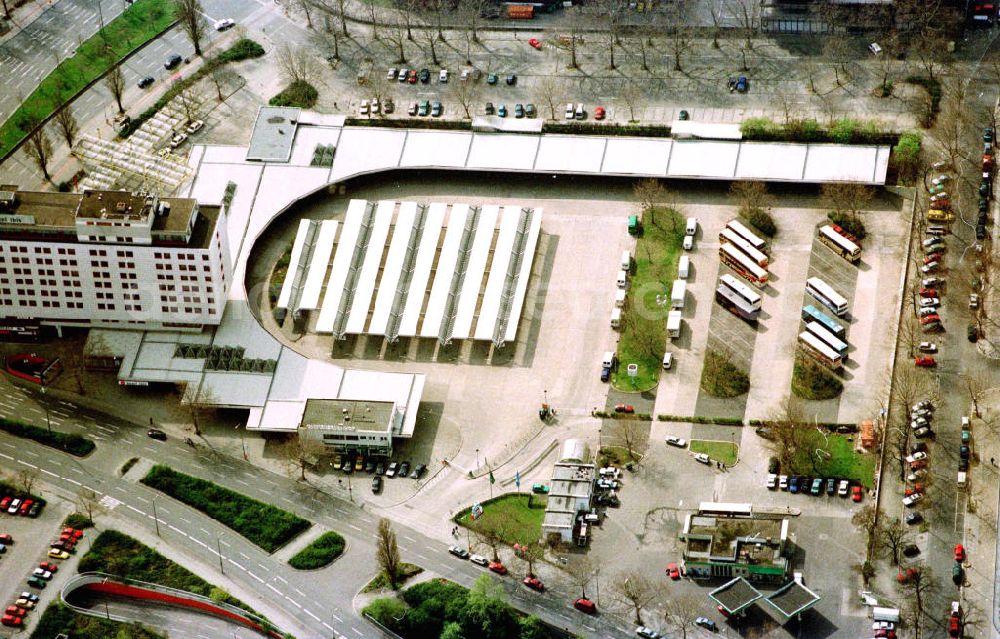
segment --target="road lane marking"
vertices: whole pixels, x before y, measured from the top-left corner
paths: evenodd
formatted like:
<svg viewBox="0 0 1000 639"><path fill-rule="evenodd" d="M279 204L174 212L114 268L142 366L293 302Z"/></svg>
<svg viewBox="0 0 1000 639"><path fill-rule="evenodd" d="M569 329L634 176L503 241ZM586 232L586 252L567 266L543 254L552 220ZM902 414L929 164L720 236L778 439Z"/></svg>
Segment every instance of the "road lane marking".
<svg viewBox="0 0 1000 639"><path fill-rule="evenodd" d="M283 593L277 588L270 584L266 584L268 588L279 595L283 595Z"/></svg>
<svg viewBox="0 0 1000 639"><path fill-rule="evenodd" d="M331 612L329 614L339 623L343 623L343 619Z"/></svg>
<svg viewBox="0 0 1000 639"><path fill-rule="evenodd" d="M264 580L259 577L252 572L248 570L247 569L246 573L256 580L261 583L265 583Z"/></svg>
<svg viewBox="0 0 1000 639"><path fill-rule="evenodd" d="M75 480L70 478L66 478L64 477L65 480L78 486L82 486L81 482Z"/></svg>
<svg viewBox="0 0 1000 639"><path fill-rule="evenodd" d="M286 595L285 594L285 599L287 600L294 605L301 609L302 607L296 600Z"/></svg>
<svg viewBox="0 0 1000 639"><path fill-rule="evenodd" d="M20 463L24 465L37 470L38 468L39 467L35 465L21 460L16 460Z"/></svg>
<svg viewBox="0 0 1000 639"><path fill-rule="evenodd" d="M141 515L146 516L148 515L143 511L135 507L130 504L125 504L126 507L135 512Z"/></svg>
<svg viewBox="0 0 1000 639"><path fill-rule="evenodd" d="M288 585L288 581L279 575L275 575L275 578L279 580L283 583L287 585Z"/></svg>
<svg viewBox="0 0 1000 639"><path fill-rule="evenodd" d="M13 457L6 454L0 453L0 457L2 457L9 460L14 461L14 459Z"/></svg>
<svg viewBox="0 0 1000 639"><path fill-rule="evenodd" d="M248 560L252 559L250 557L241 551L239 551L239 553L244 559Z"/></svg>
<svg viewBox="0 0 1000 639"><path fill-rule="evenodd" d="M311 612L307 609L303 608L302 611L320 623L321 619L320 618Z"/></svg>
<svg viewBox="0 0 1000 639"><path fill-rule="evenodd" d="M335 629L326 622L321 622L322 625L326 628L331 631L335 631L333 630Z"/></svg>
<svg viewBox="0 0 1000 639"><path fill-rule="evenodd" d="M42 468L41 472L45 473L53 477L61 478L59 475L46 469Z"/></svg>
<svg viewBox="0 0 1000 639"><path fill-rule="evenodd" d="M23 450L22 453L27 454L31 456L36 458L40 457L40 455L32 451L28 450Z"/></svg>
<svg viewBox="0 0 1000 639"><path fill-rule="evenodd" d="M363 532L362 529L352 524L348 524L348 526L358 532Z"/></svg>
<svg viewBox="0 0 1000 639"><path fill-rule="evenodd" d="M236 562L230 558L226 558L229 562L237 567L242 570L244 571L248 570L246 568L237 562Z"/></svg>
<svg viewBox="0 0 1000 639"><path fill-rule="evenodd" d="M360 636L364 636L363 633L356 628L352 626L352 630Z"/></svg>

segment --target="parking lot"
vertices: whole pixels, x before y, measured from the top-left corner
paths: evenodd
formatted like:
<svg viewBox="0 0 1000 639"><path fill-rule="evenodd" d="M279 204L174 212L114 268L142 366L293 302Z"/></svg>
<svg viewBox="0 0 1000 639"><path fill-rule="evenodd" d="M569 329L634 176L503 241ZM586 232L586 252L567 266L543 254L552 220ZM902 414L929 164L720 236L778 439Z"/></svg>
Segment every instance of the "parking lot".
<svg viewBox="0 0 1000 639"><path fill-rule="evenodd" d="M35 623L47 604L58 597L58 581L66 576L61 570L54 574L53 580L46 589L40 590L28 586L26 580L40 562L47 561L57 564L63 563L47 556L50 540L59 537L60 524L72 510L72 505L57 499L49 501L37 518L14 516L6 513L0 514L0 533L10 534L14 541L0 557L0 601L5 609L14 603L19 593L26 591L39 595L40 601L35 609L22 619L24 624ZM18 629L0 626L0 636L14 636Z"/></svg>

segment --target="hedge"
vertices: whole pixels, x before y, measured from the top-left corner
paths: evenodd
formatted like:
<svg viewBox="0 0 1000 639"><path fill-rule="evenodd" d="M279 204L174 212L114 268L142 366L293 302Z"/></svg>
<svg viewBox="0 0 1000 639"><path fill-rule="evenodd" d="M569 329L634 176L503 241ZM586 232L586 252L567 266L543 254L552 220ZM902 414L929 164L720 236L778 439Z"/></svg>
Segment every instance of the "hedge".
<svg viewBox="0 0 1000 639"><path fill-rule="evenodd" d="M72 527L81 530L93 527L94 523L85 513L74 512L67 516L62 525L65 527Z"/></svg>
<svg viewBox="0 0 1000 639"><path fill-rule="evenodd" d="M317 89L309 83L303 80L299 80L291 83L278 94L271 98L268 104L275 107L295 107L308 109L315 105L319 95Z"/></svg>
<svg viewBox="0 0 1000 639"><path fill-rule="evenodd" d="M744 422L741 418L725 417L686 416L678 416L672 415L660 414L656 416L659 421L678 422L685 422L703 424L717 424L724 425L743 426Z"/></svg>
<svg viewBox="0 0 1000 639"><path fill-rule="evenodd" d="M748 141L837 143L842 144L896 144L899 134L881 130L877 122L871 121L867 122L846 118L835 121L831 127L825 129L814 119L791 120L784 125L763 117L745 119L740 126L744 139Z"/></svg>
<svg viewBox="0 0 1000 639"><path fill-rule="evenodd" d="M17 487L12 483L4 479L0 479L0 495L5 496L11 496L20 499L31 499L43 506L46 504L46 500L39 496L29 492L27 492Z"/></svg>
<svg viewBox="0 0 1000 639"><path fill-rule="evenodd" d="M342 554L345 548L345 539L336 532L330 531L320 536L289 559L288 563L294 568L302 570L318 569L331 563Z"/></svg>
<svg viewBox="0 0 1000 639"><path fill-rule="evenodd" d="M11 420L0 418L0 429L12 435L32 440L38 443L61 450L78 457L83 457L91 453L96 446L94 442L78 434L59 432Z"/></svg>
<svg viewBox="0 0 1000 639"><path fill-rule="evenodd" d="M232 46L215 57L206 59L202 67L189 76L172 83L169 89L149 108L134 118L118 132L118 136L123 139L127 138L183 91L210 74L216 69L226 63L261 57L265 52L262 46L252 40L244 38L238 41Z"/></svg>
<svg viewBox="0 0 1000 639"><path fill-rule="evenodd" d="M291 513L210 482L175 471L164 465L155 465L141 481L145 485L152 487L200 511L232 529L268 552L273 552L308 528L312 523Z"/></svg>

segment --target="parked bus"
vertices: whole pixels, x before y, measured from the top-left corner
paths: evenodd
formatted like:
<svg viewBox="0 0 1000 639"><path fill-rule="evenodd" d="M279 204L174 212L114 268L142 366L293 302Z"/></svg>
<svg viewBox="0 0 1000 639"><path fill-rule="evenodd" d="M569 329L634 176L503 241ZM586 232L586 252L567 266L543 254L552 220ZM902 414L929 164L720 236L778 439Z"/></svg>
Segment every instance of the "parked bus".
<svg viewBox="0 0 1000 639"><path fill-rule="evenodd" d="M827 225L820 228L818 234L820 241L842 257L852 263L856 263L860 260L861 248L855 243L836 231L831 226Z"/></svg>
<svg viewBox="0 0 1000 639"><path fill-rule="evenodd" d="M849 345L836 337L817 322L808 322L806 325L807 331L813 334L834 350L846 361L847 355Z"/></svg>
<svg viewBox="0 0 1000 639"><path fill-rule="evenodd" d="M761 306L761 296L741 281L729 274L723 274L720 278L720 283L724 286L730 289L744 301L751 310L759 310Z"/></svg>
<svg viewBox="0 0 1000 639"><path fill-rule="evenodd" d="M720 232L719 239L721 243L730 243L734 245L743 252L760 267L765 268L768 266L768 256L758 250L734 231L728 228L725 228Z"/></svg>
<svg viewBox="0 0 1000 639"><path fill-rule="evenodd" d="M802 308L802 320L806 322L817 322L837 337L843 337L845 333L844 327L836 322L831 318L811 305L808 305Z"/></svg>
<svg viewBox="0 0 1000 639"><path fill-rule="evenodd" d="M720 284L717 288L715 294L715 299L721 306L733 314L742 319L752 322L756 322L760 313L760 307L754 308L740 295L727 286Z"/></svg>
<svg viewBox="0 0 1000 639"><path fill-rule="evenodd" d="M841 296L830 286L818 277L807 278L806 287L806 292L824 305L831 309L838 317L843 317L847 312L848 308L846 299Z"/></svg>
<svg viewBox="0 0 1000 639"><path fill-rule="evenodd" d="M737 220L732 220L727 223L726 228L729 228L746 241L757 250L766 253L766 243L747 228L747 227Z"/></svg>
<svg viewBox="0 0 1000 639"><path fill-rule="evenodd" d="M807 355L825 366L834 370L839 370L842 366L842 358L837 352L828 346L813 334L808 332L801 332L798 338L798 345Z"/></svg>
<svg viewBox="0 0 1000 639"><path fill-rule="evenodd" d="M740 251L731 244L722 244L719 249L719 253L721 261L731 268L739 275L748 280L759 288L764 288L767 284L768 275L766 270L760 267Z"/></svg>

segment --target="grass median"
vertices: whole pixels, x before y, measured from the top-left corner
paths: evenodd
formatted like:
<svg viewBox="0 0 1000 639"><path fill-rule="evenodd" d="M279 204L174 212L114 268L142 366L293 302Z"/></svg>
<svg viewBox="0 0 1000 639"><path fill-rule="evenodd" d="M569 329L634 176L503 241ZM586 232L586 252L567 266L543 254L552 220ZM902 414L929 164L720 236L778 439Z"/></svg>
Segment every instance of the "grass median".
<svg viewBox="0 0 1000 639"><path fill-rule="evenodd" d="M345 539L336 532L330 531L320 536L289 559L289 565L300 570L308 570L321 568L331 563L342 554L345 548Z"/></svg>
<svg viewBox="0 0 1000 639"><path fill-rule="evenodd" d="M110 69L131 53L162 33L175 21L170 0L137 0L116 18L108 23L103 30L82 43L70 58L63 59L50 74L39 82L38 86L0 127L0 158L6 158L33 128L34 124L44 121L91 83L100 78Z"/></svg>
<svg viewBox="0 0 1000 639"><path fill-rule="evenodd" d="M58 449L78 457L83 457L91 453L96 446L94 442L78 434L65 433L6 419L0 418L0 430L15 436L25 438L50 447Z"/></svg>
<svg viewBox="0 0 1000 639"><path fill-rule="evenodd" d="M465 509L455 516L454 521L472 532L495 536L504 543L511 545L515 543L526 545L537 543L541 536L541 527L544 516L547 500L544 496L517 493L500 496L494 499L482 502L483 514L474 520L471 517L471 509Z"/></svg>
<svg viewBox="0 0 1000 639"><path fill-rule="evenodd" d="M708 454L713 461L719 461L728 466L732 466L738 461L738 448L734 443L722 441L708 440L691 440L689 444L690 451L694 453L703 453Z"/></svg>
<svg viewBox="0 0 1000 639"><path fill-rule="evenodd" d="M289 512L241 494L211 482L177 472L164 465L155 465L140 482L160 491L200 511L232 529L268 552L273 552L307 529L312 523Z"/></svg>
<svg viewBox="0 0 1000 639"><path fill-rule="evenodd" d="M636 243L634 259L634 270L630 281L620 330L621 334L617 351L619 365L612 377L612 383L617 388L628 391L647 390L656 385L661 370L666 336L666 322L669 305L670 288L677 274L677 260L682 247L684 228L680 214L671 209L655 207L645 212L643 230ZM638 364L637 376L631 378L627 372L628 364Z"/></svg>

